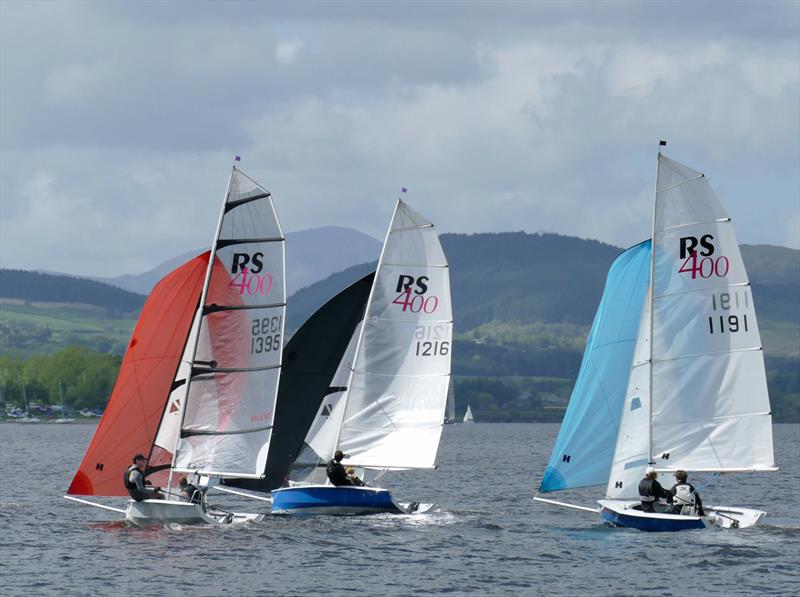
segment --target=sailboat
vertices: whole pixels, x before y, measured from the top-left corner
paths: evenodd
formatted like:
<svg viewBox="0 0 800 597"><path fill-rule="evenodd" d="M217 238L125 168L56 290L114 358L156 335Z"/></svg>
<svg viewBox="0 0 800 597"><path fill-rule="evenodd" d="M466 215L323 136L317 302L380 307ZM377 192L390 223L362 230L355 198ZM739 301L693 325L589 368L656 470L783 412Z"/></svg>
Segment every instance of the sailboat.
<svg viewBox="0 0 800 597"><path fill-rule="evenodd" d="M463 419L463 423L474 423L474 417L471 408L472 407L468 405L467 410L465 414Z"/></svg>
<svg viewBox="0 0 800 597"><path fill-rule="evenodd" d="M234 166L230 176L211 250L181 265L160 281L146 301L127 349L110 401L65 498L123 513L128 522L141 526L166 522L193 523L233 523L259 519L262 515L230 512L205 504L191 503L176 490L180 476L188 476L193 483L210 488L226 477L261 479L270 448L271 432L281 364L285 307L285 271L284 236L269 193ZM148 455L147 478L155 485L166 487L164 500L129 501L125 509L113 508L74 496L126 496L123 475L135 453Z"/></svg>
<svg viewBox="0 0 800 597"><path fill-rule="evenodd" d="M15 421L17 423L40 423L41 419L30 414L29 406L27 398L25 386L24 382L20 382L21 384L23 399L25 407L25 410L21 417L16 418Z"/></svg>
<svg viewBox="0 0 800 597"><path fill-rule="evenodd" d="M704 175L658 153L651 239L624 251L611 266L565 417L539 489L539 493L606 484L606 494L596 509L535 496L538 501L600 513L602 520L612 525L651 531L672 531L713 527L742 528L756 525L767 513L740 507L704 506L704 516L642 512L638 486L648 466L669 476L678 470L706 474L777 471L774 463L771 418L762 350L750 286L730 219Z"/></svg>
<svg viewBox="0 0 800 597"><path fill-rule="evenodd" d="M302 480L290 479L288 486L272 490L272 513L311 514L419 513L433 506L395 500L388 489L368 486L332 486L324 476L324 466L338 449L345 453L344 466L356 468L360 475L376 472L375 480L387 470L426 469L435 468L435 460L443 424L450 376L452 321L448 265L433 224L417 213L402 201L398 199L370 290L363 319L356 327L330 383L330 389L318 409L304 440L305 449L294 464L294 473L310 468L310 474Z"/></svg>
<svg viewBox="0 0 800 597"><path fill-rule="evenodd" d="M61 381L59 381L60 408L60 417L52 420L51 422L55 424L67 424L72 423L76 420L73 418L67 417L66 414L63 397L63 389Z"/></svg>

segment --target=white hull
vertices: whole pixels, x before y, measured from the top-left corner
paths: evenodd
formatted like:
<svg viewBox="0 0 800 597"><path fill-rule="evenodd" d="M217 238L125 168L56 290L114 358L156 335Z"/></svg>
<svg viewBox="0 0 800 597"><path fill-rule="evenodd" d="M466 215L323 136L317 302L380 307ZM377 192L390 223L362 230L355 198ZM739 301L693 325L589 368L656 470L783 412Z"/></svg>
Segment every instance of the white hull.
<svg viewBox="0 0 800 597"><path fill-rule="evenodd" d="M227 513L216 510L211 507L206 511L198 504L168 500L146 500L138 502L130 500L125 513L125 521L139 527L172 523L189 525L198 524L240 524L244 522L257 522L264 518L264 514L234 513Z"/></svg>
<svg viewBox="0 0 800 597"><path fill-rule="evenodd" d="M752 509L720 506L704 506L705 516L678 515L674 514L650 513L633 508L640 505L640 501L599 500L602 518L613 525L641 529L641 530L670 531L716 527L727 528L747 528L754 527L766 516L766 512Z"/></svg>

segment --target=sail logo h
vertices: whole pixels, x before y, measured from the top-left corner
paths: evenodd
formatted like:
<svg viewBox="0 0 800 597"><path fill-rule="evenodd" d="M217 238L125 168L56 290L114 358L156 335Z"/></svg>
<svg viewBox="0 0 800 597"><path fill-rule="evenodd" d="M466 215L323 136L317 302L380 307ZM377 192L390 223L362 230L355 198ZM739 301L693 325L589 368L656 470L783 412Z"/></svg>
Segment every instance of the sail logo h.
<svg viewBox="0 0 800 597"><path fill-rule="evenodd" d="M717 277L723 277L728 274L730 267L729 259L725 256L712 257L715 251L714 238L712 234L706 234L700 237L688 236L679 238L679 255L682 262L678 273L691 274L691 279ZM701 248L698 254L698 244Z"/></svg>
<svg viewBox="0 0 800 597"><path fill-rule="evenodd" d="M257 252L252 254L246 253L233 253L230 271L235 275L228 285L229 287L238 288L240 295L249 295L247 296L260 295L265 296L271 291L273 283L273 276L267 272L261 273L264 267L263 260L264 256L262 252Z"/></svg>
<svg viewBox="0 0 800 597"><path fill-rule="evenodd" d="M405 274L399 274L395 292L399 293L392 303L400 305L403 312L409 311L413 313L418 313L422 311L427 314L435 312L439 304L439 298L436 296L425 296L429 289L428 284L429 280L428 276L422 276L416 277ZM412 291L414 295L412 298Z"/></svg>

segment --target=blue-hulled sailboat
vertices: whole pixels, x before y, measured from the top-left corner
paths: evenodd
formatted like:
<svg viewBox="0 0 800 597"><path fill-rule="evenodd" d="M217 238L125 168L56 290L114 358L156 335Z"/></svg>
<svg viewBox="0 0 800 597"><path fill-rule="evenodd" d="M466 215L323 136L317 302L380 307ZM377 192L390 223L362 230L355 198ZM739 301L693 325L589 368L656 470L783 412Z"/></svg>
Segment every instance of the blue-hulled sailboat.
<svg viewBox="0 0 800 597"><path fill-rule="evenodd" d="M450 377L452 321L448 265L434 226L399 199L383 247L362 321L356 328L305 438L304 446L289 472L289 485L272 490L272 512L284 514L318 514L419 513L432 506L395 500L387 489L364 486L331 486L327 480L324 467L338 449L345 453L343 465L357 469L359 477L394 470L435 468L435 460L444 420Z"/></svg>
<svg viewBox="0 0 800 597"><path fill-rule="evenodd" d="M606 496L595 509L537 497L541 501L596 512L611 525L650 531L675 531L716 526L742 528L756 525L766 512L736 507L705 506L702 517L686 507L683 514L642 512L637 486L648 466L659 472L722 473L776 471L773 453L771 418L762 351L750 287L731 221L703 174L659 154L651 239L624 251L611 266L585 351L582 366L549 462L540 485L539 494L606 483Z"/></svg>

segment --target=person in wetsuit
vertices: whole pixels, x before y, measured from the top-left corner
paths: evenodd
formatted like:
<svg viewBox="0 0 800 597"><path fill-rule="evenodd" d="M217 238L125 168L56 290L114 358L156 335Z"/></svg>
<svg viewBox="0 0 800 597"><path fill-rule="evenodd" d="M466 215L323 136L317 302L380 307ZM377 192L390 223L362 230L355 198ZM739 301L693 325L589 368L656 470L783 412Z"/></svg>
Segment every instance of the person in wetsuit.
<svg viewBox="0 0 800 597"><path fill-rule="evenodd" d="M326 471L329 481L335 486L352 486L353 482L348 475L345 467L341 464L341 460L345 457L341 450L337 450L334 455L334 458L327 464Z"/></svg>
<svg viewBox="0 0 800 597"><path fill-rule="evenodd" d="M365 486L364 482L357 476L353 467L347 467L346 470L349 479L354 486Z"/></svg>
<svg viewBox="0 0 800 597"><path fill-rule="evenodd" d="M147 460L143 454L136 454L133 459L133 463L125 472L123 481L126 489L134 500L141 501L148 499L163 499L164 497L160 491L160 487L154 487L145 479L145 475Z"/></svg>
<svg viewBox="0 0 800 597"><path fill-rule="evenodd" d="M694 487L687 481L688 477L686 471L682 470L675 471L676 484L670 489L670 493L675 497L675 513L689 515L693 515L704 516L701 498Z"/></svg>
<svg viewBox="0 0 800 597"><path fill-rule="evenodd" d="M657 480L657 474L654 468L648 466L645 472L645 478L640 481L639 486L639 492L642 511L647 512L672 513L672 506L664 506L657 501L663 499L672 504L672 494L661 486Z"/></svg>

